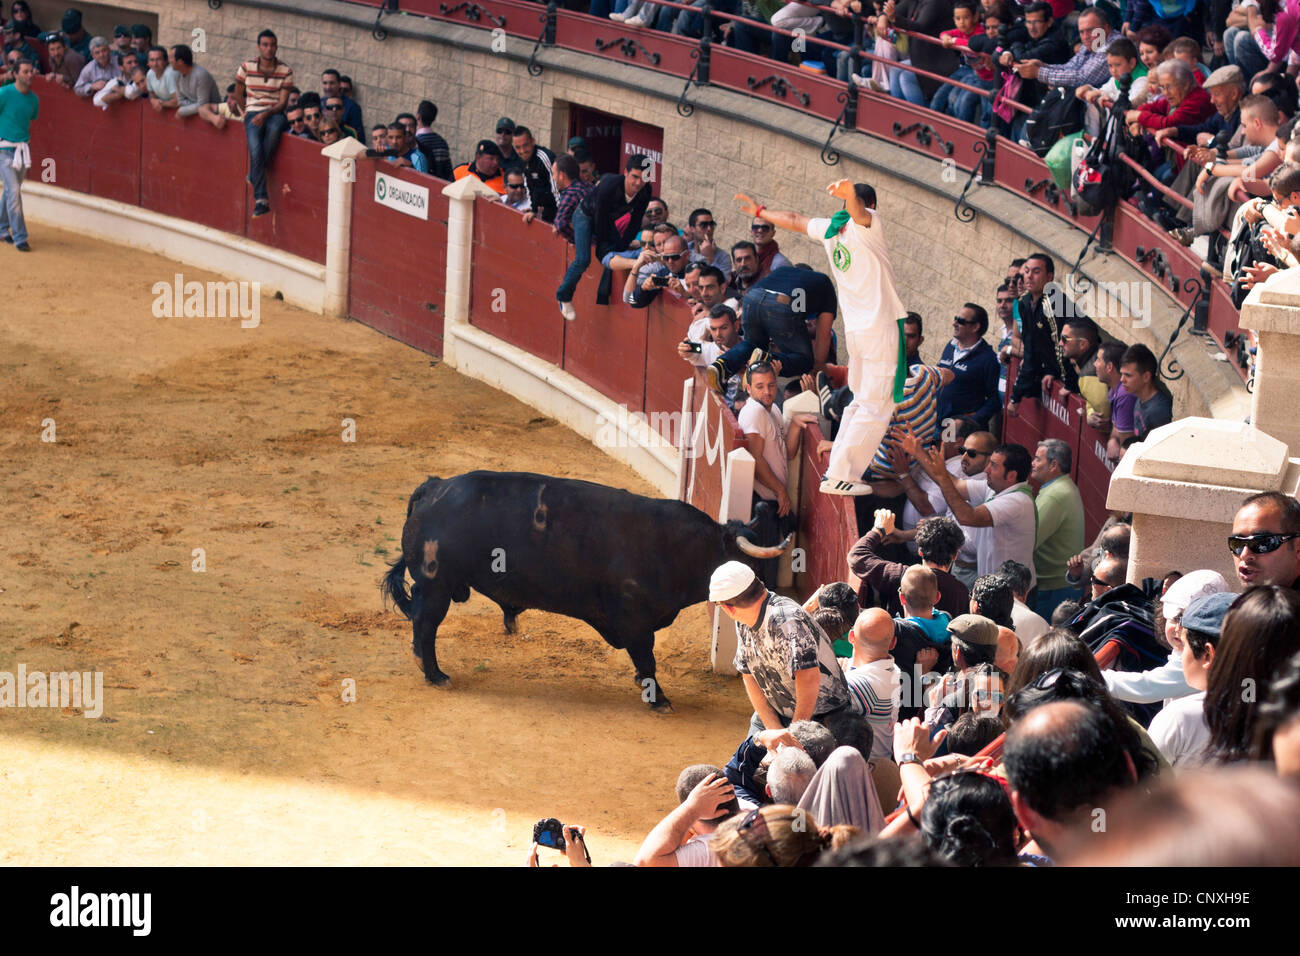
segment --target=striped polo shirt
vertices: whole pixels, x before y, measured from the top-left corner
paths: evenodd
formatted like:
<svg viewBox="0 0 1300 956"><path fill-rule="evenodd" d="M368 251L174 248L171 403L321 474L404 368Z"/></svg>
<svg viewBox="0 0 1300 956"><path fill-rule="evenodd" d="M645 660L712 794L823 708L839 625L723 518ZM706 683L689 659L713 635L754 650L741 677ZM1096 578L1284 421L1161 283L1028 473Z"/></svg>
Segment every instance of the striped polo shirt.
<svg viewBox="0 0 1300 956"><path fill-rule="evenodd" d="M938 400L942 379L938 368L926 365L914 365L906 382L903 401L895 406L890 422L890 429L910 427L922 444L928 446L935 445L938 422ZM873 458L870 470L878 479L885 479L893 475L883 442Z"/></svg>
<svg viewBox="0 0 1300 956"><path fill-rule="evenodd" d="M244 84L246 91L246 112L251 113L275 107L278 103L281 89L292 84L293 72L289 66L278 59L273 69L268 72L260 69L258 57L241 63L236 75L236 81Z"/></svg>

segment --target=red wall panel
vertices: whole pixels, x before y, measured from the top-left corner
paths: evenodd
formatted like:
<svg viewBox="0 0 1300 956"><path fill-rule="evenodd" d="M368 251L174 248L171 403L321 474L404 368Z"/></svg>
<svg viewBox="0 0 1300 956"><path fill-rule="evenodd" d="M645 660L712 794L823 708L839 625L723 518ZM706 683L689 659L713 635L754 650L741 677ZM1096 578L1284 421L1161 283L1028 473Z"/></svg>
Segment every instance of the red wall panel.
<svg viewBox="0 0 1300 956"><path fill-rule="evenodd" d="M817 426L807 425L804 430L798 462L801 471L798 546L804 549L807 567L796 579L796 591L801 596L811 592L820 584L847 580L847 554L857 539L857 522L853 497L821 494L819 490L826 458L816 454L817 443L824 437Z"/></svg>
<svg viewBox="0 0 1300 956"><path fill-rule="evenodd" d="M685 306L668 300L662 293L659 300L648 309L647 348L645 359L645 387L644 408L646 412L680 412L682 399L683 381L694 374L695 367L680 359L676 351L677 346L686 336L690 322L690 313ZM665 438L677 442L678 435L663 433Z"/></svg>
<svg viewBox="0 0 1300 956"><path fill-rule="evenodd" d="M1103 433L1088 426L1085 422L1081 430L1076 456L1077 468L1076 481L1080 489L1085 511L1085 538L1090 542L1094 539L1108 515L1105 505L1111 476L1115 466L1106 457L1108 433Z"/></svg>
<svg viewBox="0 0 1300 956"><path fill-rule="evenodd" d="M247 170L247 150L241 126L233 122L220 131L197 117L179 118L174 110L155 112L151 107L132 107L140 110L142 124L140 205L166 215L184 219L237 235L244 234L248 211L245 194L250 192L243 180ZM229 188L213 188L217 184L224 184Z"/></svg>
<svg viewBox="0 0 1300 956"><path fill-rule="evenodd" d="M39 81L36 91L40 101L39 115L31 130L33 168L30 175L58 186L137 206L140 199L140 168L141 110L149 108L137 102L118 102L105 111L65 89ZM53 179L45 179L43 159L54 158Z"/></svg>
<svg viewBox="0 0 1300 956"><path fill-rule="evenodd" d="M624 304L621 298L625 272L615 272L609 306L596 306L595 296L600 270L593 258L593 266L579 286L573 303L579 317L565 329L563 368L617 403L627 406L629 412L642 411L645 397L645 373L648 350L647 333L649 309L634 309Z"/></svg>
<svg viewBox="0 0 1300 956"><path fill-rule="evenodd" d="M350 255L349 316L398 340L432 354L442 355L445 290L448 200L440 194L446 183L433 177L388 165L383 172L430 189L428 220L420 220L377 203L374 198L375 162L365 160L357 162L357 181L354 188Z"/></svg>
<svg viewBox="0 0 1300 956"><path fill-rule="evenodd" d="M244 232L252 240L319 263L325 262L329 161L321 154L321 144L285 134L281 139L275 156L268 170L267 184L272 213L255 219L247 219ZM253 205L252 189L243 181L248 169L247 147L243 127L228 125L224 132L235 140L239 148L239 158L236 162L237 174L232 178L245 194L249 210Z"/></svg>
<svg viewBox="0 0 1300 956"><path fill-rule="evenodd" d="M473 259L470 311L470 323L553 364L561 365L565 344L566 324L554 295L567 265L567 243L555 236L549 225L537 220L525 224L521 214L494 200L475 200ZM605 326L604 317L587 308L575 324Z"/></svg>

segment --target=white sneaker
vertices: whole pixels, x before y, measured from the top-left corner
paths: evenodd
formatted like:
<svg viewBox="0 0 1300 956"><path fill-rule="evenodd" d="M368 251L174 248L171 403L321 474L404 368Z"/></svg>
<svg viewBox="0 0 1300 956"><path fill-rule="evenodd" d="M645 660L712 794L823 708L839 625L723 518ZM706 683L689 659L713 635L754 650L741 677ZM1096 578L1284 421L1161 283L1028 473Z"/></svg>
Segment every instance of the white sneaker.
<svg viewBox="0 0 1300 956"><path fill-rule="evenodd" d="M612 12L609 16L609 20L616 22L624 22L626 18L625 13L619 12Z"/></svg>
<svg viewBox="0 0 1300 956"><path fill-rule="evenodd" d="M624 25L634 27L645 28L650 25L648 19L642 14L638 14L624 20Z"/></svg>
<svg viewBox="0 0 1300 956"><path fill-rule="evenodd" d="M560 310L565 319L571 321L576 320L576 313L571 302L561 302L559 305Z"/></svg>
<svg viewBox="0 0 1300 956"><path fill-rule="evenodd" d="M833 479L828 476L822 480L819 489L820 493L845 496L857 496L873 494L873 487L868 483L860 481L844 481Z"/></svg>

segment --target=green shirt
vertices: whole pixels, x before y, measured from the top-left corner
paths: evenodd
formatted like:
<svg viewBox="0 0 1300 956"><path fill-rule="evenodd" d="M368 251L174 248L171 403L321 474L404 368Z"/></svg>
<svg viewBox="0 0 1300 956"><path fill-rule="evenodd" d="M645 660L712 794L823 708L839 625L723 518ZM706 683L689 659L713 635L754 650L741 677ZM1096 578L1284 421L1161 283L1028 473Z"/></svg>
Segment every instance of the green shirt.
<svg viewBox="0 0 1300 956"><path fill-rule="evenodd" d="M29 141L29 125L38 115L39 103L38 98L32 91L25 94L20 93L15 85L11 84L0 87L0 140L16 143Z"/></svg>
<svg viewBox="0 0 1300 956"><path fill-rule="evenodd" d="M1066 565L1069 559L1084 549L1084 513L1080 493L1069 476L1063 475L1041 486L1035 501L1037 516L1037 528L1034 558L1038 589L1053 590L1069 587L1066 577Z"/></svg>

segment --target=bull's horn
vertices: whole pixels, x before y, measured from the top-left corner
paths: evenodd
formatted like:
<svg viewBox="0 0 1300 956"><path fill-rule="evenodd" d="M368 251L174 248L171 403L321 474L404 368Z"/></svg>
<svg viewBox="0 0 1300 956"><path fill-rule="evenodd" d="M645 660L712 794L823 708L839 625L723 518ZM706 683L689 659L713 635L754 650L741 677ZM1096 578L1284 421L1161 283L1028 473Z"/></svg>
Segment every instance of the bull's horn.
<svg viewBox="0 0 1300 956"><path fill-rule="evenodd" d="M737 547L748 556L758 559L770 559L779 557L791 548L794 533L790 533L778 546L763 547L757 546L741 536L736 538Z"/></svg>

